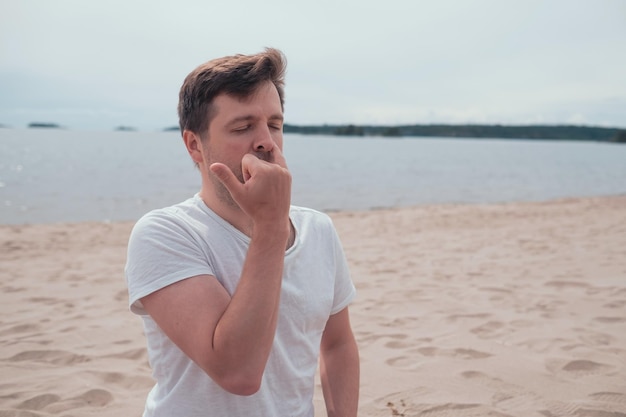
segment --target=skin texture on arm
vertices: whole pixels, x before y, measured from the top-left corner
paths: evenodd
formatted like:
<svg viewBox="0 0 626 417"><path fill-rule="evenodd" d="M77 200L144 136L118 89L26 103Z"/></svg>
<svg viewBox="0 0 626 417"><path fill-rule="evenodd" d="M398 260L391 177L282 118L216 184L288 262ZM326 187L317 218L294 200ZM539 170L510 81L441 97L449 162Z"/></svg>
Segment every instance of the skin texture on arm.
<svg viewBox="0 0 626 417"><path fill-rule="evenodd" d="M351 329L348 308L346 308L329 318L322 337L320 363L320 373L323 391L328 417L356 417L358 408L360 368L358 348Z"/></svg>
<svg viewBox="0 0 626 417"><path fill-rule="evenodd" d="M173 284L143 298L142 302L146 310L171 340L218 384L231 393L250 396L260 388L261 380L274 338L277 320L285 250L290 232L289 213L291 178L280 150L276 147L272 150L273 156L272 162L263 161L248 153L241 159L245 182L241 183L227 166L218 163L211 165L211 170L224 184L242 210L251 220L250 243L238 286L231 297L216 279L210 276L197 276Z"/></svg>

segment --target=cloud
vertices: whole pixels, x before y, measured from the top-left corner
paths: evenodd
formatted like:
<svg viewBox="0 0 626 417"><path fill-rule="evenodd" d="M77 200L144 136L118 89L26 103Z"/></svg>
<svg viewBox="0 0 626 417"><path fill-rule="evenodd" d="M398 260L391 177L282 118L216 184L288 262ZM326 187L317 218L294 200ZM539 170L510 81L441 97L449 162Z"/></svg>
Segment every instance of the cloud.
<svg viewBox="0 0 626 417"><path fill-rule="evenodd" d="M626 55L621 52L626 41L626 4L619 0L571 0L503 2L497 0L418 2L406 0L375 2L324 0L306 3L279 0L211 3L193 0L155 4L147 1L82 2L77 0L31 1L5 0L0 7L0 88L0 123L16 124L17 108L38 115L46 109L90 109L98 117L74 116L70 123L107 125L125 117L152 128L174 124L178 89L187 73L204 60L228 54L257 52L267 45L282 48L289 60L287 79L287 118L299 123L348 123L481 122L521 123L528 120L543 120L561 123L580 119L592 124L609 122L626 127L626 113L619 115L605 100L626 98Z"/></svg>

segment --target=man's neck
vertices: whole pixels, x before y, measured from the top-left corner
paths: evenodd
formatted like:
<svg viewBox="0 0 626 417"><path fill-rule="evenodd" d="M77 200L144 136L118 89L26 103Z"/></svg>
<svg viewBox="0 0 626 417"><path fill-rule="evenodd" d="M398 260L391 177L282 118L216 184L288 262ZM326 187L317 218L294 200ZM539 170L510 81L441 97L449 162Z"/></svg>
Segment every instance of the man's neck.
<svg viewBox="0 0 626 417"><path fill-rule="evenodd" d="M229 223L234 227L246 235L250 237L252 232L253 223L249 216L244 213L234 202L230 203L223 201L213 193L202 190L199 194L205 205L220 217Z"/></svg>
<svg viewBox="0 0 626 417"><path fill-rule="evenodd" d="M213 194L206 198L202 191L199 194L205 205L220 217L226 221L238 230L247 236L252 238L253 221L237 206L233 207L229 204L222 201ZM296 231L292 221L289 219L290 232L286 247L286 250L290 248L295 242Z"/></svg>

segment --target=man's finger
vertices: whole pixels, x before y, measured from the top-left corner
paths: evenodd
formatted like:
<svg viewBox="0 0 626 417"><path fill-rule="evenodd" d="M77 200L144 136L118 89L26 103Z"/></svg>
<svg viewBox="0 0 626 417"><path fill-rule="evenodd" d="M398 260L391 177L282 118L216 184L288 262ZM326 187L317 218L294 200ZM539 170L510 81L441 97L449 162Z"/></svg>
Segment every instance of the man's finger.
<svg viewBox="0 0 626 417"><path fill-rule="evenodd" d="M273 157L273 161L272 162L284 168L287 168L286 160L281 150L278 146L275 146L272 150Z"/></svg>
<svg viewBox="0 0 626 417"><path fill-rule="evenodd" d="M243 156L241 164L243 179L246 183L252 176L255 170L257 165L260 164L260 159L254 155L248 153Z"/></svg>
<svg viewBox="0 0 626 417"><path fill-rule="evenodd" d="M229 167L222 163L212 163L209 168L214 175L221 181L231 194L236 193L242 185L238 178L234 174Z"/></svg>

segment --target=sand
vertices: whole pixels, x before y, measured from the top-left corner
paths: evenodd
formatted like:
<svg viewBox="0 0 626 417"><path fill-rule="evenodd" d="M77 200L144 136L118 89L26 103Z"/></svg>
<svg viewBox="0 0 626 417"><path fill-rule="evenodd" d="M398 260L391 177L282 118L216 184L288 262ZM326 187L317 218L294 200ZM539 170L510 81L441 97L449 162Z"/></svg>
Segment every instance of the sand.
<svg viewBox="0 0 626 417"><path fill-rule="evenodd" d="M593 417L626 416L626 196L544 202L489 205L450 205L356 212L331 213L344 244L359 296L351 308L353 326L360 349L362 366L360 416L496 416L543 417L566 416ZM132 223L85 223L79 224L0 226L0 416L140 416L146 395L152 384L140 319L129 313L123 271L126 244ZM317 386L316 416L324 415L321 389Z"/></svg>

